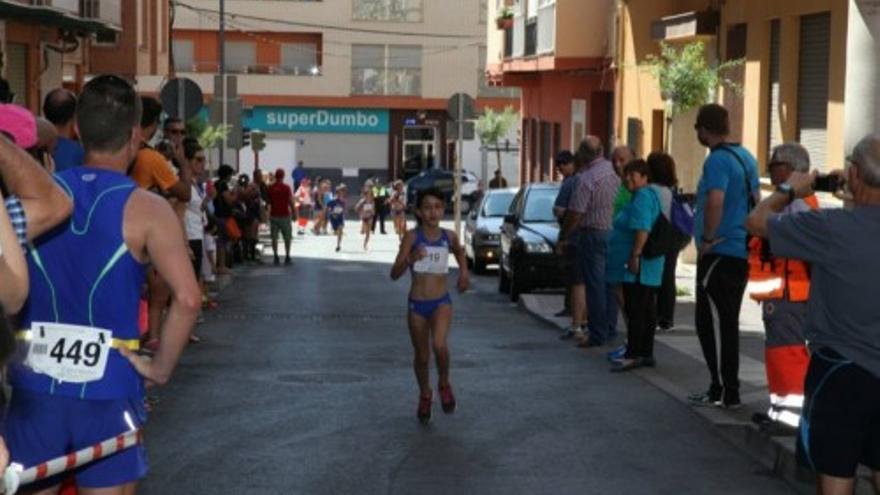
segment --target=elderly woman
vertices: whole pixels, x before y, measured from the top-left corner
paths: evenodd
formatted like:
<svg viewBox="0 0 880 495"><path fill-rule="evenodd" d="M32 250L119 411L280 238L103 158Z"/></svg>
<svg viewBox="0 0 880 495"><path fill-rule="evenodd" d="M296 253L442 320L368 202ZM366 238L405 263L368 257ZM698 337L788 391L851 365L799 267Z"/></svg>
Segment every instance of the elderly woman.
<svg viewBox="0 0 880 495"><path fill-rule="evenodd" d="M614 219L613 230L608 242L607 281L611 284L621 284L628 330L628 343L624 356L615 362L612 371L626 371L644 366L654 366L653 348L654 334L656 327L656 292L661 283L664 261L664 256L648 258L641 254L655 223L663 210L664 196L655 188L648 186L649 168L645 160L634 160L624 167L623 179L627 188L633 195L632 201L623 207ZM665 201L667 212L671 194Z"/></svg>

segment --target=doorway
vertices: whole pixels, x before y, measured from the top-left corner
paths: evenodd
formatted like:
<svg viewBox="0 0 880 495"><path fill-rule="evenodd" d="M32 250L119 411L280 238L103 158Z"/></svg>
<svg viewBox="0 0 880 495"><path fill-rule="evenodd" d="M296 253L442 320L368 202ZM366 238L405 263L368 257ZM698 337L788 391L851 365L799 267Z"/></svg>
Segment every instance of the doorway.
<svg viewBox="0 0 880 495"><path fill-rule="evenodd" d="M407 179L418 174L422 171L434 167L436 163L436 143L437 133L435 127L427 126L408 126L403 128L403 141L402 146L403 168L404 178Z"/></svg>

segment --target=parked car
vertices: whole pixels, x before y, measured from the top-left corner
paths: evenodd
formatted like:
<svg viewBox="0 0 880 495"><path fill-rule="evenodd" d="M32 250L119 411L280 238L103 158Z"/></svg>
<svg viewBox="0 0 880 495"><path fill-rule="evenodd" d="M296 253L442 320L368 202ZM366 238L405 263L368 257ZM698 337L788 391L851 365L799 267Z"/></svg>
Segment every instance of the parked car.
<svg viewBox="0 0 880 495"><path fill-rule="evenodd" d="M559 183L532 183L521 188L514 198L501 226L501 251L499 277L499 291L510 295L512 301L518 300L520 294L527 293L538 288L560 288L564 286L562 264L555 253L555 247L560 227L553 213L553 206L559 190Z"/></svg>
<svg viewBox="0 0 880 495"><path fill-rule="evenodd" d="M452 199L454 188L454 175L453 171L435 168L431 168L423 171L406 182L407 205L414 206L419 191L435 187L439 189L445 194L447 206L450 211L455 207ZM461 211L467 215L480 200L479 178L470 171L463 171L461 181Z"/></svg>
<svg viewBox="0 0 880 495"><path fill-rule="evenodd" d="M478 206L471 211L465 224L464 239L465 248L467 257L475 273L480 274L485 271L486 265L498 263L500 255L500 234L503 221L517 192L515 188L509 189L497 189L488 191Z"/></svg>

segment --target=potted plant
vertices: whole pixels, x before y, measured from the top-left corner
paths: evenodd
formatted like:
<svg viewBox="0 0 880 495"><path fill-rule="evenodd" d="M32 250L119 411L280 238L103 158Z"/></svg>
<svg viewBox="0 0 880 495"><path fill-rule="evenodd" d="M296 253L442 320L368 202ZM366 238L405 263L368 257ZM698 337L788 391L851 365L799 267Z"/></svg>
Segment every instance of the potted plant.
<svg viewBox="0 0 880 495"><path fill-rule="evenodd" d="M513 25L513 21L514 13L512 7L508 6L504 6L500 11L496 19L496 26L502 30L511 28Z"/></svg>

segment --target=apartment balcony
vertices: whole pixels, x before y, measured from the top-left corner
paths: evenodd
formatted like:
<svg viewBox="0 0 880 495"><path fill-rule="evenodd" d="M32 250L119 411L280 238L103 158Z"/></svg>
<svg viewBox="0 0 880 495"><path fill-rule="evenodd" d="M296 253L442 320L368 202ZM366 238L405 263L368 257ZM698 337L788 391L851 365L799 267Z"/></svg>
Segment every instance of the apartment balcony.
<svg viewBox="0 0 880 495"><path fill-rule="evenodd" d="M0 0L0 18L18 20L29 23L56 27L78 33L90 33L121 29L121 0Z"/></svg>
<svg viewBox="0 0 880 495"><path fill-rule="evenodd" d="M586 69L600 67L608 56L608 47L614 44L608 38L613 32L610 26L613 22L614 0L529 0L520 3L519 10L515 12L512 28L505 30L503 72L528 72L570 69ZM536 3L528 5L529 1Z"/></svg>

